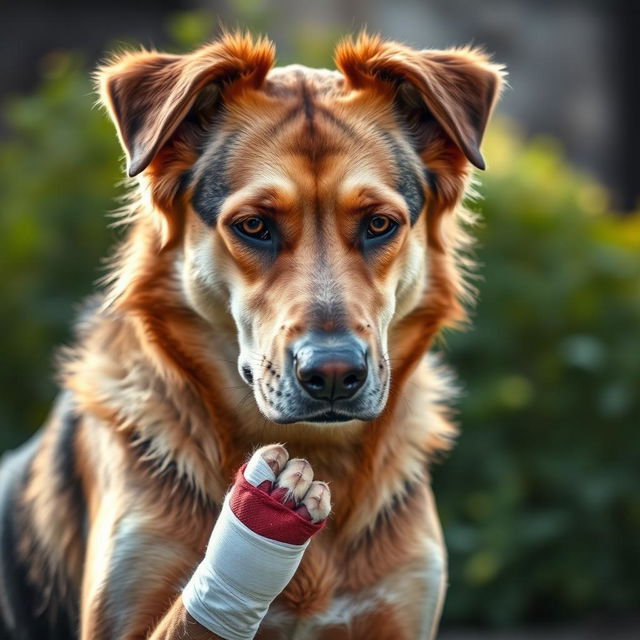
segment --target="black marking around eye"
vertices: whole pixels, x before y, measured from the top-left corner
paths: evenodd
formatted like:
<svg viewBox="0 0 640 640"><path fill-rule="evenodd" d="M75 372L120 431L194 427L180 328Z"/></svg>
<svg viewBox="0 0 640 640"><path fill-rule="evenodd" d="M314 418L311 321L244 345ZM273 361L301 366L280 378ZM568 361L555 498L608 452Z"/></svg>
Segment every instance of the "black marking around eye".
<svg viewBox="0 0 640 640"><path fill-rule="evenodd" d="M232 134L225 138L218 146L208 164L200 176L194 191L192 202L194 209L207 226L214 226L223 203L229 195L230 191L227 172L228 161L233 151L236 136Z"/></svg>
<svg viewBox="0 0 640 640"><path fill-rule="evenodd" d="M410 221L412 225L416 222L425 204L425 196L423 184L420 178L420 174L406 152L402 148L396 141L388 136L388 141L392 149L394 159L397 171L396 189L401 193L407 204L409 211Z"/></svg>

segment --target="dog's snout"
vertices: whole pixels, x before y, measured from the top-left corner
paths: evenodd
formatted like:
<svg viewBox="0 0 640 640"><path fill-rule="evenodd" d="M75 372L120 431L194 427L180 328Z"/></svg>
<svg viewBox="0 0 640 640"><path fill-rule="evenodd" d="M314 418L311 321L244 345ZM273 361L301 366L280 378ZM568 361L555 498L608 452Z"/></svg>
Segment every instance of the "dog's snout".
<svg viewBox="0 0 640 640"><path fill-rule="evenodd" d="M337 400L350 398L361 388L367 377L367 367L366 352L360 345L353 341L345 341L335 344L315 344L307 343L300 346L294 355L295 361L295 374L302 387L314 398L332 402Z"/></svg>

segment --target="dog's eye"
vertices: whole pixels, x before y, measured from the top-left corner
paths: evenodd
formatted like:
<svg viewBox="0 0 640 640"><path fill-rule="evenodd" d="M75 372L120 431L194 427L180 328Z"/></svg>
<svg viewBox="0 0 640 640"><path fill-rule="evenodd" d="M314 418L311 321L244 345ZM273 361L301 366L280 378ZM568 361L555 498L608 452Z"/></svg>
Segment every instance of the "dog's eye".
<svg viewBox="0 0 640 640"><path fill-rule="evenodd" d="M390 234L398 225L392 219L387 216L379 215L374 215L369 221L367 229L367 238L377 238Z"/></svg>
<svg viewBox="0 0 640 640"><path fill-rule="evenodd" d="M271 239L271 235L268 227L265 221L261 217L253 216L244 219L234 225L237 230L243 235L256 240L267 241Z"/></svg>

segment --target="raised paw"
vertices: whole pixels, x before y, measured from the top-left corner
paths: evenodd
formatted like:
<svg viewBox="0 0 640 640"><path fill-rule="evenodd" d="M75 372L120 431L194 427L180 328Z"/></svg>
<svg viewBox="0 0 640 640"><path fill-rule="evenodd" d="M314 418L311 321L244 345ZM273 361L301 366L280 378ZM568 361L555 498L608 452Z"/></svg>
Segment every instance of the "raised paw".
<svg viewBox="0 0 640 640"><path fill-rule="evenodd" d="M253 638L271 602L288 584L298 567L311 538L322 529L330 510L330 490L326 483L313 480L313 469L307 460L289 458L288 452L282 445L274 444L258 449L248 462L238 470L234 483L226 496L209 540L205 556L182 593L182 600L187 611L200 624L224 638Z"/></svg>

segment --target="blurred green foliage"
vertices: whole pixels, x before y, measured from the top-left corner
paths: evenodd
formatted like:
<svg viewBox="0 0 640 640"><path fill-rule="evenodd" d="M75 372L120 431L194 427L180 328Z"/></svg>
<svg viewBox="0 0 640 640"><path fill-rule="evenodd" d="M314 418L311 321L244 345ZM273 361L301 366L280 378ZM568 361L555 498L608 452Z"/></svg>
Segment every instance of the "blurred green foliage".
<svg viewBox="0 0 640 640"><path fill-rule="evenodd" d="M14 445L42 421L54 394L53 347L69 339L74 306L91 291L92 283L101 275L100 258L105 256L113 234L107 229L104 213L115 208L116 184L121 178L119 158L121 154L112 126L94 104L95 100L86 66L77 56L56 52L44 60L44 77L40 88L34 95L9 99L3 107L2 116L9 133L8 138L0 142L0 297L2 304L0 319L0 448Z"/></svg>
<svg viewBox="0 0 640 640"><path fill-rule="evenodd" d="M640 600L640 586L633 570L640 565L640 525L638 428L640 423L640 215L618 217L605 211L606 197L597 184L572 170L552 139L523 143L515 129L496 125L486 141L489 169L483 177L481 209L484 220L477 232L482 279L477 283L480 293L471 331L446 336L446 359L453 363L466 389L460 406L461 438L450 458L436 472L436 490L451 558L451 585L445 615L450 619L483 620L493 625L610 610L633 609Z"/></svg>
<svg viewBox="0 0 640 640"><path fill-rule="evenodd" d="M479 228L480 296L471 331L447 335L441 346L465 385L459 416L463 427L461 439L446 463L435 470L436 491L450 554L451 584L444 619L503 625L526 619L576 616L599 610L629 611L640 599L636 570L640 566L637 433L640 422L638 387L640 373L640 216L617 217L606 212L606 197L597 184L571 170L551 139L524 143L516 131L504 124L495 126L485 145L490 167L483 180L479 205L485 221ZM55 346L68 340L75 307L101 274L100 262L114 239L103 214L116 208L122 158L111 123L96 109L86 66L74 55L58 53L47 59L42 84L33 95L9 99L2 112L10 135L0 142L0 389L0 449L16 445L40 424L55 393L53 355ZM173 39L183 48L204 37L210 25L196 15L177 16L170 27ZM299 60L327 65L328 49L317 36L300 45Z"/></svg>

